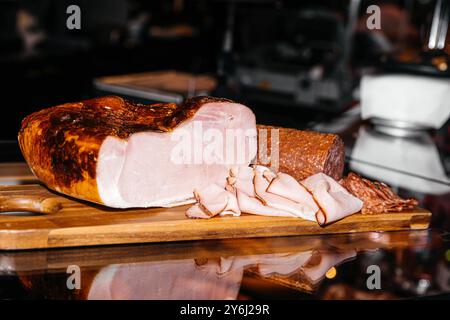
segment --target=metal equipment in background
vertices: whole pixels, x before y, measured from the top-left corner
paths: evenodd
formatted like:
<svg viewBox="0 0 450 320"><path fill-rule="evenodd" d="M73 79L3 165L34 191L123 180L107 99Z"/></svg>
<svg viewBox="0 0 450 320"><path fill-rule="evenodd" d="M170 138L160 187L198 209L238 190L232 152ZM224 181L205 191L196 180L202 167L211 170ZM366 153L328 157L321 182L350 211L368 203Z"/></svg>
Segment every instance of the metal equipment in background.
<svg viewBox="0 0 450 320"><path fill-rule="evenodd" d="M230 5L227 29L224 41L220 72L226 66L229 74L228 84L236 89L237 95L247 100L260 101L298 108L306 108L329 112L339 112L350 104L352 97L353 80L348 64L351 54L353 33L357 19L360 0L352 0L345 14L336 9L313 6L296 9L286 7L263 9L255 7L249 10L242 9L233 2ZM231 64L229 60L231 50L234 54ZM230 35L234 31L234 37Z"/></svg>
<svg viewBox="0 0 450 320"><path fill-rule="evenodd" d="M425 25L424 39L422 39L422 48L414 52L400 52L382 57L380 71L387 75L399 78L399 82L388 83L391 87L395 87L397 95L403 94L404 105L395 105L397 109L401 108L406 109L401 117L396 112L384 112L382 116L369 118L377 131L393 136L402 137L414 137L427 135L427 131L440 128L435 123L444 124L449 116L449 106L446 101L450 88L450 57L445 51L450 15L450 2L445 0L436 0L434 10L430 12L432 16L431 23ZM437 91L434 96L430 94L433 90L427 90L425 81L434 84L430 89L435 89L438 85L442 87L441 91ZM413 86L405 90L406 83L403 79L411 82L416 80L424 83L419 86ZM423 105L418 106L415 94L416 90L420 92L421 96L425 97ZM425 114L421 119L413 118L411 115L421 113ZM385 97L395 101L388 92L384 91ZM384 108L380 104L379 109Z"/></svg>

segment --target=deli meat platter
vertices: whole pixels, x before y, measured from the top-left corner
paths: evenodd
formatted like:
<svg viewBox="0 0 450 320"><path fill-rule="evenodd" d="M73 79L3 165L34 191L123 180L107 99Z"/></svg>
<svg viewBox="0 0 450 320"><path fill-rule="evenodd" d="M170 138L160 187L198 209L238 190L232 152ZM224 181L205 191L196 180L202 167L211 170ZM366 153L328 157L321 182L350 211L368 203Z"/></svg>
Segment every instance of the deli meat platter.
<svg viewBox="0 0 450 320"><path fill-rule="evenodd" d="M18 135L18 142L27 164L40 183L36 184L0 187L0 212L8 213L0 216L0 249L9 250L211 239L239 238L414 229L428 228L431 212L417 208L417 199L403 199L383 182L369 180L353 172L344 175L345 149L342 139L334 134L262 125L258 125L252 110L245 105L223 98L201 96L188 99L181 104L163 103L148 105L135 103L114 95L55 106L31 114L24 119ZM30 212L34 214L18 216L17 212Z"/></svg>
<svg viewBox="0 0 450 320"><path fill-rule="evenodd" d="M431 212L421 209L415 209L407 211L372 215L368 214L354 214L327 226L320 226L316 223L297 218L283 217L270 217L246 214L236 217L229 216L210 219L190 219L185 216L186 206L180 206L172 208L130 209L124 210L108 208L78 201L55 193L38 184L29 185L5 186L0 187L0 199L9 199L2 202L2 211L19 211L32 209L43 213L38 215L22 216L0 215L0 250L14 250L65 247L88 246L122 244L217 239L263 237L381 231L390 231L428 228Z"/></svg>

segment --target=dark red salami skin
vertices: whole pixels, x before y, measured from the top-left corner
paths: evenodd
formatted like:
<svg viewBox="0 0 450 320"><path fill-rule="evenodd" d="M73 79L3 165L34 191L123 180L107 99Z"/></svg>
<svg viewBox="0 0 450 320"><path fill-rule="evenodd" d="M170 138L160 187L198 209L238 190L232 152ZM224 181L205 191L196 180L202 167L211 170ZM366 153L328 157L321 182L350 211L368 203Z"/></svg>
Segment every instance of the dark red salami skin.
<svg viewBox="0 0 450 320"><path fill-rule="evenodd" d="M278 130L278 143L275 143L273 147L279 149L279 166L278 171L288 173L299 181L317 173L322 172L339 181L342 177L345 161L345 150L343 141L338 135L311 131L304 131L295 129L258 125L258 157L255 162L262 165L269 166L274 165L272 157L272 138L271 134L272 130ZM265 150L260 147L265 145L268 150L267 154L269 157L270 162L264 161ZM263 130L267 131L267 141L263 141L264 137Z"/></svg>

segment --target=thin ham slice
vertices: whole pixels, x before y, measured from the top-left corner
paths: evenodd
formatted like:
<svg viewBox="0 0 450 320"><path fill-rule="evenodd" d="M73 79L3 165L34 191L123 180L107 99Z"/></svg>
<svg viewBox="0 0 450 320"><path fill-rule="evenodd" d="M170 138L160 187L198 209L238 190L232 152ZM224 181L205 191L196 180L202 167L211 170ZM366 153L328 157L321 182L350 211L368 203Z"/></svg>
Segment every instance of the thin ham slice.
<svg viewBox="0 0 450 320"><path fill-rule="evenodd" d="M269 181L264 177L264 173L260 170L255 169L254 174L254 181L255 191L258 198L267 206L289 212L295 216L311 221L315 221L315 213L307 206L303 204L298 203L288 198L283 197L273 193L267 192L269 185Z"/></svg>
<svg viewBox="0 0 450 320"><path fill-rule="evenodd" d="M211 184L201 189L194 189L194 196L196 200L197 200L199 204L201 209L207 213L211 217L223 212L226 208L228 202L228 198L227 191L219 186L215 184Z"/></svg>
<svg viewBox="0 0 450 320"><path fill-rule="evenodd" d="M363 205L362 201L352 195L336 181L332 178L322 173L317 173L302 181L302 185L311 193L321 209L316 214L316 220L321 226L341 219L356 212L360 211Z"/></svg>
<svg viewBox="0 0 450 320"><path fill-rule="evenodd" d="M236 190L237 198L239 206L242 212L249 213L247 214L252 214L268 216L291 217L296 217L295 215L287 211L281 209L270 207L265 205L259 200L257 198L251 197L239 190Z"/></svg>
<svg viewBox="0 0 450 320"><path fill-rule="evenodd" d="M253 168L256 172L262 173L263 177L270 183L277 175L277 174L273 172L270 168L260 165L254 165Z"/></svg>
<svg viewBox="0 0 450 320"><path fill-rule="evenodd" d="M227 180L227 182L248 195L252 197L256 197L253 182L253 178L254 174L252 168L247 166L235 166L230 169L230 175Z"/></svg>
<svg viewBox="0 0 450 320"><path fill-rule="evenodd" d="M209 214L202 210L202 209L198 203L194 204L194 205L187 209L186 214L186 215L188 218L201 219L207 219L212 217Z"/></svg>
<svg viewBox="0 0 450 320"><path fill-rule="evenodd" d="M227 197L228 199L226 208L220 214L220 216L232 215L233 216L240 216L241 212L240 208L238 204L237 198L235 192L234 193L227 191Z"/></svg>
<svg viewBox="0 0 450 320"><path fill-rule="evenodd" d="M197 201L198 202L186 211L186 215L191 218L201 218L205 219L213 217L217 215L223 216L228 215L238 216L241 214L235 194L215 184L211 184L203 188L194 190L194 196Z"/></svg>
<svg viewBox="0 0 450 320"><path fill-rule="evenodd" d="M280 172L271 182L267 188L267 192L281 196L299 203L303 205L308 215L314 217L319 210L318 206L311 194L293 177L287 174Z"/></svg>

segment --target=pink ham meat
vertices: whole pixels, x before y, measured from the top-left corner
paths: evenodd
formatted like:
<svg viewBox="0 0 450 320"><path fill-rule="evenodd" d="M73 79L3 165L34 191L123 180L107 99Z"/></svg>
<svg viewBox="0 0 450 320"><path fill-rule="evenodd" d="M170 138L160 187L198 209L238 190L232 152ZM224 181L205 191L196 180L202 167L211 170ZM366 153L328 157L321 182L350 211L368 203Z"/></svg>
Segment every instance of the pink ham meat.
<svg viewBox="0 0 450 320"><path fill-rule="evenodd" d="M321 226L341 219L356 212L360 211L363 205L362 201L352 195L336 181L332 178L322 173L317 173L302 181L302 185L311 193L321 209L316 214L316 220Z"/></svg>
<svg viewBox="0 0 450 320"><path fill-rule="evenodd" d="M255 165L253 166L255 173L261 173L264 178L270 183L277 175L272 170L267 167L260 165Z"/></svg>
<svg viewBox="0 0 450 320"><path fill-rule="evenodd" d="M251 197L239 190L237 190L237 198L239 206L242 212L252 214L268 216L291 217L296 217L292 212L286 211L282 209L271 207L265 205L258 199L254 197Z"/></svg>
<svg viewBox="0 0 450 320"><path fill-rule="evenodd" d="M226 180L224 189L217 185L212 184L202 190L193 190L197 203L186 211L186 215L191 218L210 218L218 214L222 215L231 214L235 216L239 216L241 212L267 216L298 217L315 222L315 215L319 208L315 203L313 197L293 178L288 175L276 174L266 167L262 166L256 166L253 168L246 166L231 167L229 176ZM269 192L269 187L272 185L274 192ZM288 189L294 187L293 191ZM295 193L300 191L300 195Z"/></svg>
<svg viewBox="0 0 450 320"><path fill-rule="evenodd" d="M242 166L240 167L235 166L230 171L230 176L227 180L228 184L233 185L233 187L248 195L249 196L254 197L256 196L253 181L254 172L253 168L247 166L247 167Z"/></svg>
<svg viewBox="0 0 450 320"><path fill-rule="evenodd" d="M228 215L239 216L241 212L238 205L237 200L235 195L216 184L212 184L202 189L194 189L194 196L197 202L196 204L187 210L186 215L191 218L210 218L220 214L221 216Z"/></svg>
<svg viewBox="0 0 450 320"><path fill-rule="evenodd" d="M324 225L336 221L361 210L363 202L352 195L332 178L322 173L311 176L300 183L290 175L283 173L276 174L266 167L258 165L252 168L243 166L231 168L229 177L226 179L225 188L218 185L210 185L200 191L195 190L194 194L198 203L187 210L186 215L192 218L208 218L218 215L231 214L238 217L241 212L266 216L297 217Z"/></svg>
<svg viewBox="0 0 450 320"><path fill-rule="evenodd" d="M186 214L186 215L188 218L199 219L206 219L211 218L211 215L210 215L206 212L202 210L199 203L194 204L194 205L187 209Z"/></svg>
<svg viewBox="0 0 450 320"><path fill-rule="evenodd" d="M268 168L262 166L248 167L241 166L239 167L233 167L230 171L230 176L227 180L228 186L228 190L233 190L234 194L236 194L237 203L241 211L252 214L271 216L276 216L295 217L294 214L279 207L270 207L256 194L256 190L254 182L255 173L263 174L265 171L268 178L275 174L271 172ZM266 180L264 183L268 183Z"/></svg>
<svg viewBox="0 0 450 320"><path fill-rule="evenodd" d="M293 200L294 202L302 204L304 214L309 218L307 220L315 221L315 214L319 211L319 207L312 196L296 179L289 175L281 172L272 180L267 188L267 193L275 194L285 198Z"/></svg>
<svg viewBox="0 0 450 320"><path fill-rule="evenodd" d="M228 202L228 198L227 194L228 192L224 189L220 187L215 184L212 184L200 190L194 188L194 196L203 211L204 211L210 216L214 216L224 211L227 206Z"/></svg>
<svg viewBox="0 0 450 320"><path fill-rule="evenodd" d="M315 221L315 212L308 206L298 202L291 200L293 198L287 198L274 193L268 192L269 182L264 176L264 173L259 170L255 170L254 175L254 180L255 191L257 196L266 206L287 212L291 213L293 216L302 218L306 220Z"/></svg>
<svg viewBox="0 0 450 320"><path fill-rule="evenodd" d="M251 110L240 104L225 102L211 102L203 105L192 118L184 122L172 132L165 133L155 132L143 132L132 135L127 141L110 138L106 139L100 151L97 181L100 193L105 204L115 207L131 207L170 206L192 202L192 190L196 188L201 189L213 183L218 183L222 185L231 167L237 164L248 165L255 156L256 130L252 139L251 135L256 125L254 116ZM208 164L202 161L191 161L198 152L194 146L203 146L199 125L204 135L210 128L225 138L227 130L242 135L241 139L236 139L236 149L245 150L243 159L234 159L230 164L220 160L215 163ZM182 160L172 158L177 156L177 148L186 136L190 138L186 145L190 150L192 159ZM243 145L237 145L240 140Z"/></svg>

